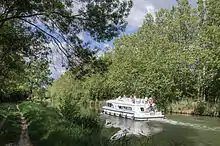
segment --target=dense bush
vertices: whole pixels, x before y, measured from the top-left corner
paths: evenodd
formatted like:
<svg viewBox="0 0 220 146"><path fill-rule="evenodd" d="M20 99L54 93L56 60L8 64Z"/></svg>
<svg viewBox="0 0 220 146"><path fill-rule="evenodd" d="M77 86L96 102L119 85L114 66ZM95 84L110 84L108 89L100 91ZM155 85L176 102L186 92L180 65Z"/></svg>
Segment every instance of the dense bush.
<svg viewBox="0 0 220 146"><path fill-rule="evenodd" d="M202 115L204 114L207 106L207 103L200 101L199 101L195 109L195 114Z"/></svg>
<svg viewBox="0 0 220 146"><path fill-rule="evenodd" d="M1 93L1 90L0 93L0 102L16 102L26 100L28 98L29 94L28 92L20 90L16 91L17 90L14 90L9 93L5 94L6 93Z"/></svg>
<svg viewBox="0 0 220 146"><path fill-rule="evenodd" d="M200 103L199 105L198 103L198 108L195 110L199 109L199 115L206 116L220 116L220 104L206 103Z"/></svg>
<svg viewBox="0 0 220 146"><path fill-rule="evenodd" d="M4 145L10 143L14 143L14 144L18 143L19 139L20 139L21 129L21 121L20 116L16 108L15 104L0 104L0 127L1 125L0 134L0 145Z"/></svg>
<svg viewBox="0 0 220 146"><path fill-rule="evenodd" d="M171 103L168 107L168 111L171 112L177 113L192 114L203 116L220 116L220 104L216 104L202 101L195 101L191 99L192 100L185 100L177 102L175 102Z"/></svg>

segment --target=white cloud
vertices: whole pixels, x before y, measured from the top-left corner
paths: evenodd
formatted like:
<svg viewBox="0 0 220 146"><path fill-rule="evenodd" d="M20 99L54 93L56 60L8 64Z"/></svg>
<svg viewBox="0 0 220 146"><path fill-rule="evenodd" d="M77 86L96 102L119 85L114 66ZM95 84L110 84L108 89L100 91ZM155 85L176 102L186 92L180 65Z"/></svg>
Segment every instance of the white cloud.
<svg viewBox="0 0 220 146"><path fill-rule="evenodd" d="M84 32L81 32L78 34L77 35L81 41L82 40L84 39Z"/></svg>
<svg viewBox="0 0 220 146"><path fill-rule="evenodd" d="M110 44L106 43L104 44L102 44L102 49L97 52L96 55L97 58L101 57L105 55L105 53L112 51L112 46Z"/></svg>
<svg viewBox="0 0 220 146"><path fill-rule="evenodd" d="M171 9L173 5L177 5L176 0L133 0L133 6L131 10L130 14L127 19L128 23L128 27L138 27L142 26L142 24L146 14L149 13L153 15L155 18L155 12L160 9L162 8L166 8ZM195 6L197 0L189 0L192 6Z"/></svg>
<svg viewBox="0 0 220 146"><path fill-rule="evenodd" d="M131 10L130 14L127 19L128 23L128 28L129 26L132 27L140 27L142 25L144 17L147 12L147 11L146 7L152 4L148 2L143 0L133 0L133 6Z"/></svg>
<svg viewBox="0 0 220 146"><path fill-rule="evenodd" d="M103 47L104 49L108 50L112 48L110 45L111 44L105 43Z"/></svg>
<svg viewBox="0 0 220 146"><path fill-rule="evenodd" d="M155 16L155 14L156 10L154 6L150 4L151 5L148 5L145 7L147 11L147 13L150 13L154 18Z"/></svg>

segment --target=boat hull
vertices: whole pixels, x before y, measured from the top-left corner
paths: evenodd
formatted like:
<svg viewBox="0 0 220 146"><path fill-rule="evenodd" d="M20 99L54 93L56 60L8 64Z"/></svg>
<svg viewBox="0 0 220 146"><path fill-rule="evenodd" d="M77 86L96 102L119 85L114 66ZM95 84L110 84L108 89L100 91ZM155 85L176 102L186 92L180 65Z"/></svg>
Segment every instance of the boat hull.
<svg viewBox="0 0 220 146"><path fill-rule="evenodd" d="M126 118L139 121L143 121L148 120L165 118L166 117L159 112L156 112L151 115L149 114L151 113L139 113L137 114L132 111L129 111L117 110L106 107L107 108L103 107L102 109L102 113L105 114L119 117Z"/></svg>

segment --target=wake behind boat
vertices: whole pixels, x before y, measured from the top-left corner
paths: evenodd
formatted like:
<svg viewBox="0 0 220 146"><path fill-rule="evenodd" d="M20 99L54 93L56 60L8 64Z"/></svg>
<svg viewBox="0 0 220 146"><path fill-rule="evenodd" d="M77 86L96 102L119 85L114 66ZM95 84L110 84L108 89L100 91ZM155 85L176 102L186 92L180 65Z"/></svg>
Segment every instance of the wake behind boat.
<svg viewBox="0 0 220 146"><path fill-rule="evenodd" d="M157 110L155 103L154 103L152 98L147 99L149 98L142 99L134 97L128 98L124 96L125 97L118 97L117 99L109 100L106 101L106 105L102 107L104 113L106 114L128 118L135 120L146 120L158 118L165 118L165 117L162 113L162 112Z"/></svg>

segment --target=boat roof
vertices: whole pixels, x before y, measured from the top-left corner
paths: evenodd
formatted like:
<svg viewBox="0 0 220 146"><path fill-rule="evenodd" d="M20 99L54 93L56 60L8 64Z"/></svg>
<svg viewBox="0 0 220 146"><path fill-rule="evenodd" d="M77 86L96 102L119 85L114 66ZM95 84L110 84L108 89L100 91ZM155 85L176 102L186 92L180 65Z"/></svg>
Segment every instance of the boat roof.
<svg viewBox="0 0 220 146"><path fill-rule="evenodd" d="M135 103L132 102L132 99L124 97L122 98L118 98L105 101L108 103L111 103L125 105L144 105L144 99L139 98L135 98Z"/></svg>

